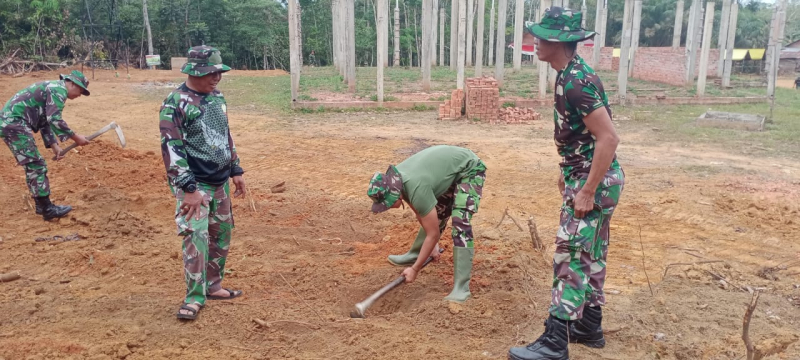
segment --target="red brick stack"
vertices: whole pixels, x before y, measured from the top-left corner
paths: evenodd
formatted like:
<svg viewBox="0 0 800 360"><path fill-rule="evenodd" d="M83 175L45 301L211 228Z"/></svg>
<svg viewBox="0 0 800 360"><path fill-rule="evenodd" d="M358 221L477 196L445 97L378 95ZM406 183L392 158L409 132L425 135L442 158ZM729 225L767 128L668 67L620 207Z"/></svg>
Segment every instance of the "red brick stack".
<svg viewBox="0 0 800 360"><path fill-rule="evenodd" d="M473 120L473 119L492 122L498 119L499 97L499 89L497 81L491 77L467 78L465 83L466 91L466 115L468 119Z"/></svg>
<svg viewBox="0 0 800 360"><path fill-rule="evenodd" d="M464 94L464 90L457 89L452 91L450 100L446 100L444 104L440 104L439 111L439 120L454 120L459 119L462 115L463 104Z"/></svg>
<svg viewBox="0 0 800 360"><path fill-rule="evenodd" d="M536 120L541 120L541 114L535 111L531 108L508 107L500 109L499 119L490 123L495 124L529 124Z"/></svg>

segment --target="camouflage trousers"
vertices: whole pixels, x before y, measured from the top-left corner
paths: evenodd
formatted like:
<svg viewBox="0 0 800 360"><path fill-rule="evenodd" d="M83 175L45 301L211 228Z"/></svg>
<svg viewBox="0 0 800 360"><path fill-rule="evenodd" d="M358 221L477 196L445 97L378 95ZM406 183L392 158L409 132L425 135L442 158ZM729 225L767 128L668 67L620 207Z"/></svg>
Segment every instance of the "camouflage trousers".
<svg viewBox="0 0 800 360"><path fill-rule="evenodd" d="M185 279L187 288L185 303L204 305L207 294L220 290L224 274L225 265L234 226L229 186L227 183L220 186L198 183L197 190L208 204L202 206L198 221L194 216L189 219L179 213L185 194L181 189L173 188L177 201L175 217L179 235L183 236L183 255Z"/></svg>
<svg viewBox="0 0 800 360"><path fill-rule="evenodd" d="M450 217L452 217L452 238L455 247L462 247L473 248L474 237L471 225L471 221L473 214L477 212L479 207L486 176L486 168L484 162L479 162L466 176L458 180L442 195L437 198L437 204L435 208L439 222L439 227L440 233L443 232Z"/></svg>
<svg viewBox="0 0 800 360"><path fill-rule="evenodd" d="M575 218L573 208L567 205L567 201L573 199L584 185L588 174L582 176L565 178L564 203L561 210L560 223L555 242L556 247L553 261L554 275L551 305L549 311L553 316L565 320L577 320L582 318L584 308L587 304L592 307L605 305L605 298L603 290L606 272L606 262L610 233L610 220L617 205L624 185L624 172L615 161L596 190L595 203L600 209L589 212L581 219Z"/></svg>
<svg viewBox="0 0 800 360"><path fill-rule="evenodd" d="M47 176L47 166L45 160L40 153L36 145L32 131L22 120L0 118L0 136L9 148L20 166L24 167L26 176L26 182L30 192L33 197L44 197L50 195L50 191L49 180Z"/></svg>

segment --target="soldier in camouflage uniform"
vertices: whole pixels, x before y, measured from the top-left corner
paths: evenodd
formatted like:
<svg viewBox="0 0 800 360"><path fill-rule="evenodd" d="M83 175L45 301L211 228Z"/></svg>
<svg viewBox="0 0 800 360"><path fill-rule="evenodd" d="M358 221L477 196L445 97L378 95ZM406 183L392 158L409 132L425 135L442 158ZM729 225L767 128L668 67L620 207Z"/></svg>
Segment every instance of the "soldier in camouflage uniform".
<svg viewBox="0 0 800 360"><path fill-rule="evenodd" d="M181 70L189 78L167 97L160 110L160 127L163 159L166 169L170 188L177 201L175 217L179 235L183 237L183 251L184 269L187 291L185 299L177 314L178 319L194 320L207 300L228 300L240 296L243 291L226 289L221 286L234 223L228 181L230 177L236 187L234 196L243 197L246 191L243 173L229 129L226 102L222 94L216 88L222 73L231 69L222 63L220 52L216 49L208 46L199 46L189 49L187 62Z"/></svg>
<svg viewBox="0 0 800 360"><path fill-rule="evenodd" d="M409 266L402 273L408 283L413 282L426 259L430 256L439 260L438 241L447 224L449 218L452 217L452 229L454 269L454 286L452 291L445 299L452 302L463 303L471 296L469 285L474 256L473 237L471 218L478 211L486 175L486 166L472 151L460 147L441 145L427 148L410 157L396 166L390 166L385 175L377 171L371 179L367 195L373 200L372 212L377 213L399 207L406 201L416 214L421 227L411 249L404 255L389 255L388 259L390 263L400 266Z"/></svg>
<svg viewBox="0 0 800 360"><path fill-rule="evenodd" d="M46 163L36 146L33 134L40 131L45 146L53 151L57 160L62 158L58 140L65 141L69 138L73 139L78 145L83 146L90 142L83 136L75 133L62 118L62 112L67 99L76 99L82 95L89 96L88 81L80 71L73 71L67 75L60 75L60 81L44 81L36 83L14 95L5 105L0 112L0 137L7 144L19 165L25 168L27 186L36 204L36 214L42 215L44 220L51 220L65 216L73 209L69 206L59 206L51 203L49 182Z"/></svg>
<svg viewBox="0 0 800 360"><path fill-rule="evenodd" d="M603 289L609 238L610 219L618 203L624 183L624 174L614 154L619 140L612 123L610 106L601 81L594 71L577 54L577 42L594 37L595 33L581 28L581 12L554 7L547 9L540 24L526 24L526 28L536 39L535 45L539 60L547 62L558 72L555 89L554 136L557 149L563 160L560 165L559 187L563 197L563 201L554 257L554 275L551 304L544 334L528 346L509 349L509 358L517 360L568 360L568 342L574 342L601 349L605 344L601 325L602 315L601 306L605 304Z"/></svg>

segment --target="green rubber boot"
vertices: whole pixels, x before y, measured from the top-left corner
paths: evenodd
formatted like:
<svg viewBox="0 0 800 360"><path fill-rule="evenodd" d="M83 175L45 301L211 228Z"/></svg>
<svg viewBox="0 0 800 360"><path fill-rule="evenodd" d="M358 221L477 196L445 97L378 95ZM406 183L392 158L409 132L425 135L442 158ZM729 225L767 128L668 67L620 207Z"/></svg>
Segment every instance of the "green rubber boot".
<svg viewBox="0 0 800 360"><path fill-rule="evenodd" d="M416 261L419 255L420 250L423 244L426 237L426 232L421 226L418 234L412 245L410 250L406 254L400 255L388 255L388 261L392 264L398 266L406 266L413 265ZM447 224L447 219L443 219L439 225L440 233L444 230Z"/></svg>
<svg viewBox="0 0 800 360"><path fill-rule="evenodd" d="M402 266L413 265L417 259L421 248L423 244L426 237L426 232L421 227L417 236L412 245L410 250L406 254L400 255L388 255L388 261L394 265L398 266Z"/></svg>
<svg viewBox="0 0 800 360"><path fill-rule="evenodd" d="M454 247L453 250L454 272L454 287L452 291L445 299L452 302L463 303L472 296L469 289L469 285L471 277L471 273L473 264L474 248L458 247Z"/></svg>

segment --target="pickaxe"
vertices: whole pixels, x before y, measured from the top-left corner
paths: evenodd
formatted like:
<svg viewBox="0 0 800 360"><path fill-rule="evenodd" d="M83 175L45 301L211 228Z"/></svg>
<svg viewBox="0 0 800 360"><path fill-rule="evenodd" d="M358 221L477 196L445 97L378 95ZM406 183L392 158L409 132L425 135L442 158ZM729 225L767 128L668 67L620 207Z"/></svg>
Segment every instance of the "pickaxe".
<svg viewBox="0 0 800 360"><path fill-rule="evenodd" d="M126 140L123 133L121 127L114 122L110 123L101 129L97 132L91 135L86 138L88 140L92 140L96 138L109 130L114 129L119 139L122 148L125 148L126 144ZM63 149L60 153L59 157L64 156L71 150L78 146L77 143L73 143L73 144ZM56 160L55 156L52 160Z"/></svg>
<svg viewBox="0 0 800 360"><path fill-rule="evenodd" d="M355 309L350 313L351 318L365 318L365 314L368 308L379 298L394 288L401 284L405 281L405 277L401 275L393 281L377 291L373 294L363 301L355 305ZM430 256L425 262L422 267L423 268L430 263L434 259ZM440 248L439 252L440 254L445 250Z"/></svg>

